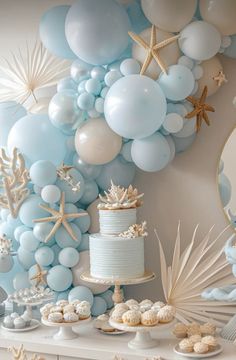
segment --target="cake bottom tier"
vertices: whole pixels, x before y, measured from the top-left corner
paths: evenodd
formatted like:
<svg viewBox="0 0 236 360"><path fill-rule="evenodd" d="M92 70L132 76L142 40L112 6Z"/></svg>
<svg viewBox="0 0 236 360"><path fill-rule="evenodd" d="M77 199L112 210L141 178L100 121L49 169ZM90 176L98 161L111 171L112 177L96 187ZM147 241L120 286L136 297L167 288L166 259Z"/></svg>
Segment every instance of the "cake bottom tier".
<svg viewBox="0 0 236 360"><path fill-rule="evenodd" d="M130 239L119 237L102 236L101 234L95 234L90 236L90 272L93 277L106 279L110 278L119 279L131 279L140 277L144 275L144 238L141 237Z"/></svg>

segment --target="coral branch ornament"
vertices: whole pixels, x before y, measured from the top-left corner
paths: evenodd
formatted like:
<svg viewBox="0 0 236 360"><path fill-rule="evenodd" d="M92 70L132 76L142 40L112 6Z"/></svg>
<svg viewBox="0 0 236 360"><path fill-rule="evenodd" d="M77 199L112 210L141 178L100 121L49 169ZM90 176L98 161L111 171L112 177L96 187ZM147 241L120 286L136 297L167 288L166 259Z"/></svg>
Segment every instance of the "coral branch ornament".
<svg viewBox="0 0 236 360"><path fill-rule="evenodd" d="M69 171L75 167L66 165L64 163L58 168L57 173L58 177L62 180L66 182L67 184L71 186L73 192L79 192L80 190L80 182L76 182L71 174L69 174Z"/></svg>
<svg viewBox="0 0 236 360"><path fill-rule="evenodd" d="M12 158L8 157L4 149L0 149L0 167L1 185L0 185L3 189L3 193L0 194L0 206L4 208L9 210L13 218L17 217L20 207L31 191L27 187L29 180L28 170L25 167L25 162L23 157L21 153L20 154L16 148L14 148Z"/></svg>
<svg viewBox="0 0 236 360"><path fill-rule="evenodd" d="M217 76L214 76L213 79L214 80L217 82L217 86L219 87L224 83L228 82L224 73L223 70L220 70Z"/></svg>

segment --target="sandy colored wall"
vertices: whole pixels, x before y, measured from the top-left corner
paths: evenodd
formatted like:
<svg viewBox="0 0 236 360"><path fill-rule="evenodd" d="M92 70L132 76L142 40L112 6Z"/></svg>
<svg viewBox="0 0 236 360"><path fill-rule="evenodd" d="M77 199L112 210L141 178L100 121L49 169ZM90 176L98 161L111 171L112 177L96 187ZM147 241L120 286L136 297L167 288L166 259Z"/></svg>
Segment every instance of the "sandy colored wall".
<svg viewBox="0 0 236 360"><path fill-rule="evenodd" d="M215 107L216 113L211 116L212 124L210 128L204 126L191 149L177 157L172 164L161 172L154 174L150 174L139 172L136 179L136 184L140 190L145 192L145 203L140 213L140 217L148 221L149 229L149 237L146 244L146 263L148 268L157 272L157 278L155 282L141 286L131 286L127 292L131 296L148 297L155 298L161 293L157 242L154 237L153 230L156 226L159 234L170 259L176 232L176 228L179 220L182 224L183 245L187 245L196 224L200 223L198 238L207 232L212 224L215 224L215 235L227 225L219 200L216 185L216 170L220 153L226 138L234 127L236 118L236 112L232 105L232 100L236 92L236 62L223 57L222 62L229 82L215 95L208 101ZM40 17L45 10L57 4L69 4L74 1L52 0L0 0L0 58L9 55L9 50L15 51L19 45L24 45L26 40L33 41L37 36L37 30ZM229 229L228 234L233 231Z"/></svg>

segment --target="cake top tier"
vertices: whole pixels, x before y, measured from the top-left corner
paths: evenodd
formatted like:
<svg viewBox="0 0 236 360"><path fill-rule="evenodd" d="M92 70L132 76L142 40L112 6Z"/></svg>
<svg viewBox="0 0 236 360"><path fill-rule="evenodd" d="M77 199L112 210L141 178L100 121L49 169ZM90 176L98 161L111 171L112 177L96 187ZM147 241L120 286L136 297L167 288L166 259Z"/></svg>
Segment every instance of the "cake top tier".
<svg viewBox="0 0 236 360"><path fill-rule="evenodd" d="M138 190L131 185L130 184L128 188L121 187L113 184L112 180L111 182L111 186L108 192L104 192L105 196L99 195L99 197L101 201L102 202L98 204L98 209L105 210L114 210L127 209L136 208L141 206L143 202L141 200L144 194L138 194Z"/></svg>

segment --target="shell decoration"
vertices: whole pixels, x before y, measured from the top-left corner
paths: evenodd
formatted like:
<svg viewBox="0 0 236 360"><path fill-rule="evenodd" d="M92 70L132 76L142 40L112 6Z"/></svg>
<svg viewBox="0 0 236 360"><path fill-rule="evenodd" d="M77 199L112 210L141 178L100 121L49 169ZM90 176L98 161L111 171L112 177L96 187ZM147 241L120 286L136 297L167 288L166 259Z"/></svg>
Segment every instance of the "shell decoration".
<svg viewBox="0 0 236 360"><path fill-rule="evenodd" d="M147 231L146 230L147 226L146 228L147 222L145 221L140 224L135 224L131 226L130 226L128 230L123 232L119 234L119 237L126 238L132 238L143 237L147 237L148 235Z"/></svg>

